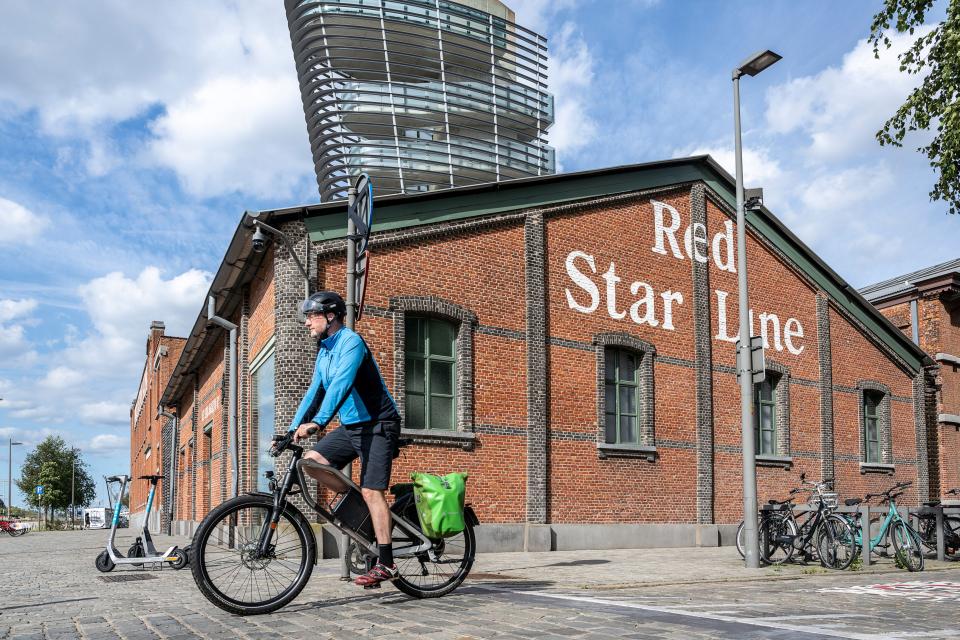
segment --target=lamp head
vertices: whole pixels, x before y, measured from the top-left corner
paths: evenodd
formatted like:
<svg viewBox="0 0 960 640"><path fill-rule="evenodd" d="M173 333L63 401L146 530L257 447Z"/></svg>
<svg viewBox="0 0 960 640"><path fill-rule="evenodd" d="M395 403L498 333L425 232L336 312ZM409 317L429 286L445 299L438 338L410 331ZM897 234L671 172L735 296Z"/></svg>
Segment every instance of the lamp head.
<svg viewBox="0 0 960 640"><path fill-rule="evenodd" d="M764 50L753 55L742 63L734 72L734 78L743 75L755 76L765 69L782 59L782 56L770 50Z"/></svg>

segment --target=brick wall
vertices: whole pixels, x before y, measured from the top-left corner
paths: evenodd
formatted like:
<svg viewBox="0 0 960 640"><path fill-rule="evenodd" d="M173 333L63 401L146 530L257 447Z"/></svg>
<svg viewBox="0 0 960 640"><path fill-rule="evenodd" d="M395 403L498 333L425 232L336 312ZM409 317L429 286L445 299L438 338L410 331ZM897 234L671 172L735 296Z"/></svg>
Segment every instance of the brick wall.
<svg viewBox="0 0 960 640"><path fill-rule="evenodd" d="M469 471L468 494L483 523L736 522L742 513L740 406L732 340L738 328L732 211L700 183L549 208L381 233L374 236L365 314L356 327L371 347L389 387L403 408L403 314L424 309L468 326L457 352L472 358L472 368L457 371L472 378L469 415L459 417L456 433L413 432L416 441L395 463L393 481L405 481L411 471ZM769 364L784 380L778 454L758 467L758 497L782 497L804 471L812 479L836 473L840 493L850 496L885 487L895 480L912 479L922 491L927 464L920 450L923 404L915 401L914 379L886 350L826 298L814 283L764 240L751 234L747 248L755 332L767 331ZM273 338L276 357L275 406L278 426L286 428L310 380L316 347L295 315L304 293L302 279L285 246L274 244L272 256L245 292L238 317L246 367ZM644 388L649 390L649 439L640 446L610 447L602 440L603 350L605 344L633 345L643 353ZM887 388L892 470L863 474L860 467L860 405L863 382ZM303 223L289 222L283 228L321 287L344 291L344 241L316 242L307 262ZM248 426L256 417L248 372L242 367L245 487L255 487L256 434ZM213 349L198 374L197 401L182 410L198 412L222 375L223 345ZM200 443L194 463L181 476L203 485L210 453ZM204 495L197 494L196 520L210 507ZM180 490L179 504L188 506L190 491ZM658 219L661 227L676 227L672 234L655 233ZM214 458L213 473L223 473L224 461ZM648 285L652 291L649 304L641 303ZM693 224L688 249L683 234Z"/></svg>

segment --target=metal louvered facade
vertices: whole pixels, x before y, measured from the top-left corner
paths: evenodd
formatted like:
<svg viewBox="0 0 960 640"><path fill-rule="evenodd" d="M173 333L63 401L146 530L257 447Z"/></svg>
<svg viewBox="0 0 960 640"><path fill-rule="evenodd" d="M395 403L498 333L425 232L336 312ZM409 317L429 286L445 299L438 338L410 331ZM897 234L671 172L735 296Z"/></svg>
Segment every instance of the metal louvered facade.
<svg viewBox="0 0 960 640"><path fill-rule="evenodd" d="M553 98L547 91L547 39L514 23L514 12L496 0L284 0L320 194L322 202L346 198L350 177L366 171L373 179L379 195L419 192L554 173L556 155L546 143L546 131L553 122Z"/></svg>

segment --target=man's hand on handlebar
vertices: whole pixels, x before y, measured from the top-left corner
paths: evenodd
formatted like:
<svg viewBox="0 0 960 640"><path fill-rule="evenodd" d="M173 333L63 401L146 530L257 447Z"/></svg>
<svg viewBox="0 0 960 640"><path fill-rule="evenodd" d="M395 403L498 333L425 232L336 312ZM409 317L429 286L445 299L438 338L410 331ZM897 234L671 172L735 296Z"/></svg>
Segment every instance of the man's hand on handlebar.
<svg viewBox="0 0 960 640"><path fill-rule="evenodd" d="M316 433L320 430L320 426L317 424L312 422L301 424L294 433L294 440L295 442L303 440Z"/></svg>

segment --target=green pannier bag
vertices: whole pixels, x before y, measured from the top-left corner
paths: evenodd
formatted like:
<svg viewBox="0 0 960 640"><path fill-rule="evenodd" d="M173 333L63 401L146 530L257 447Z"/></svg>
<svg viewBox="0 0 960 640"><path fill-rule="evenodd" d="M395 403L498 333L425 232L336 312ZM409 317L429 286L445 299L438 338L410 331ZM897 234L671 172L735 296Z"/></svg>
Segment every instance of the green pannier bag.
<svg viewBox="0 0 960 640"><path fill-rule="evenodd" d="M442 477L426 473L413 472L412 476L416 508L424 535L433 540L453 536L465 530L464 514L465 484L468 473L451 473Z"/></svg>

